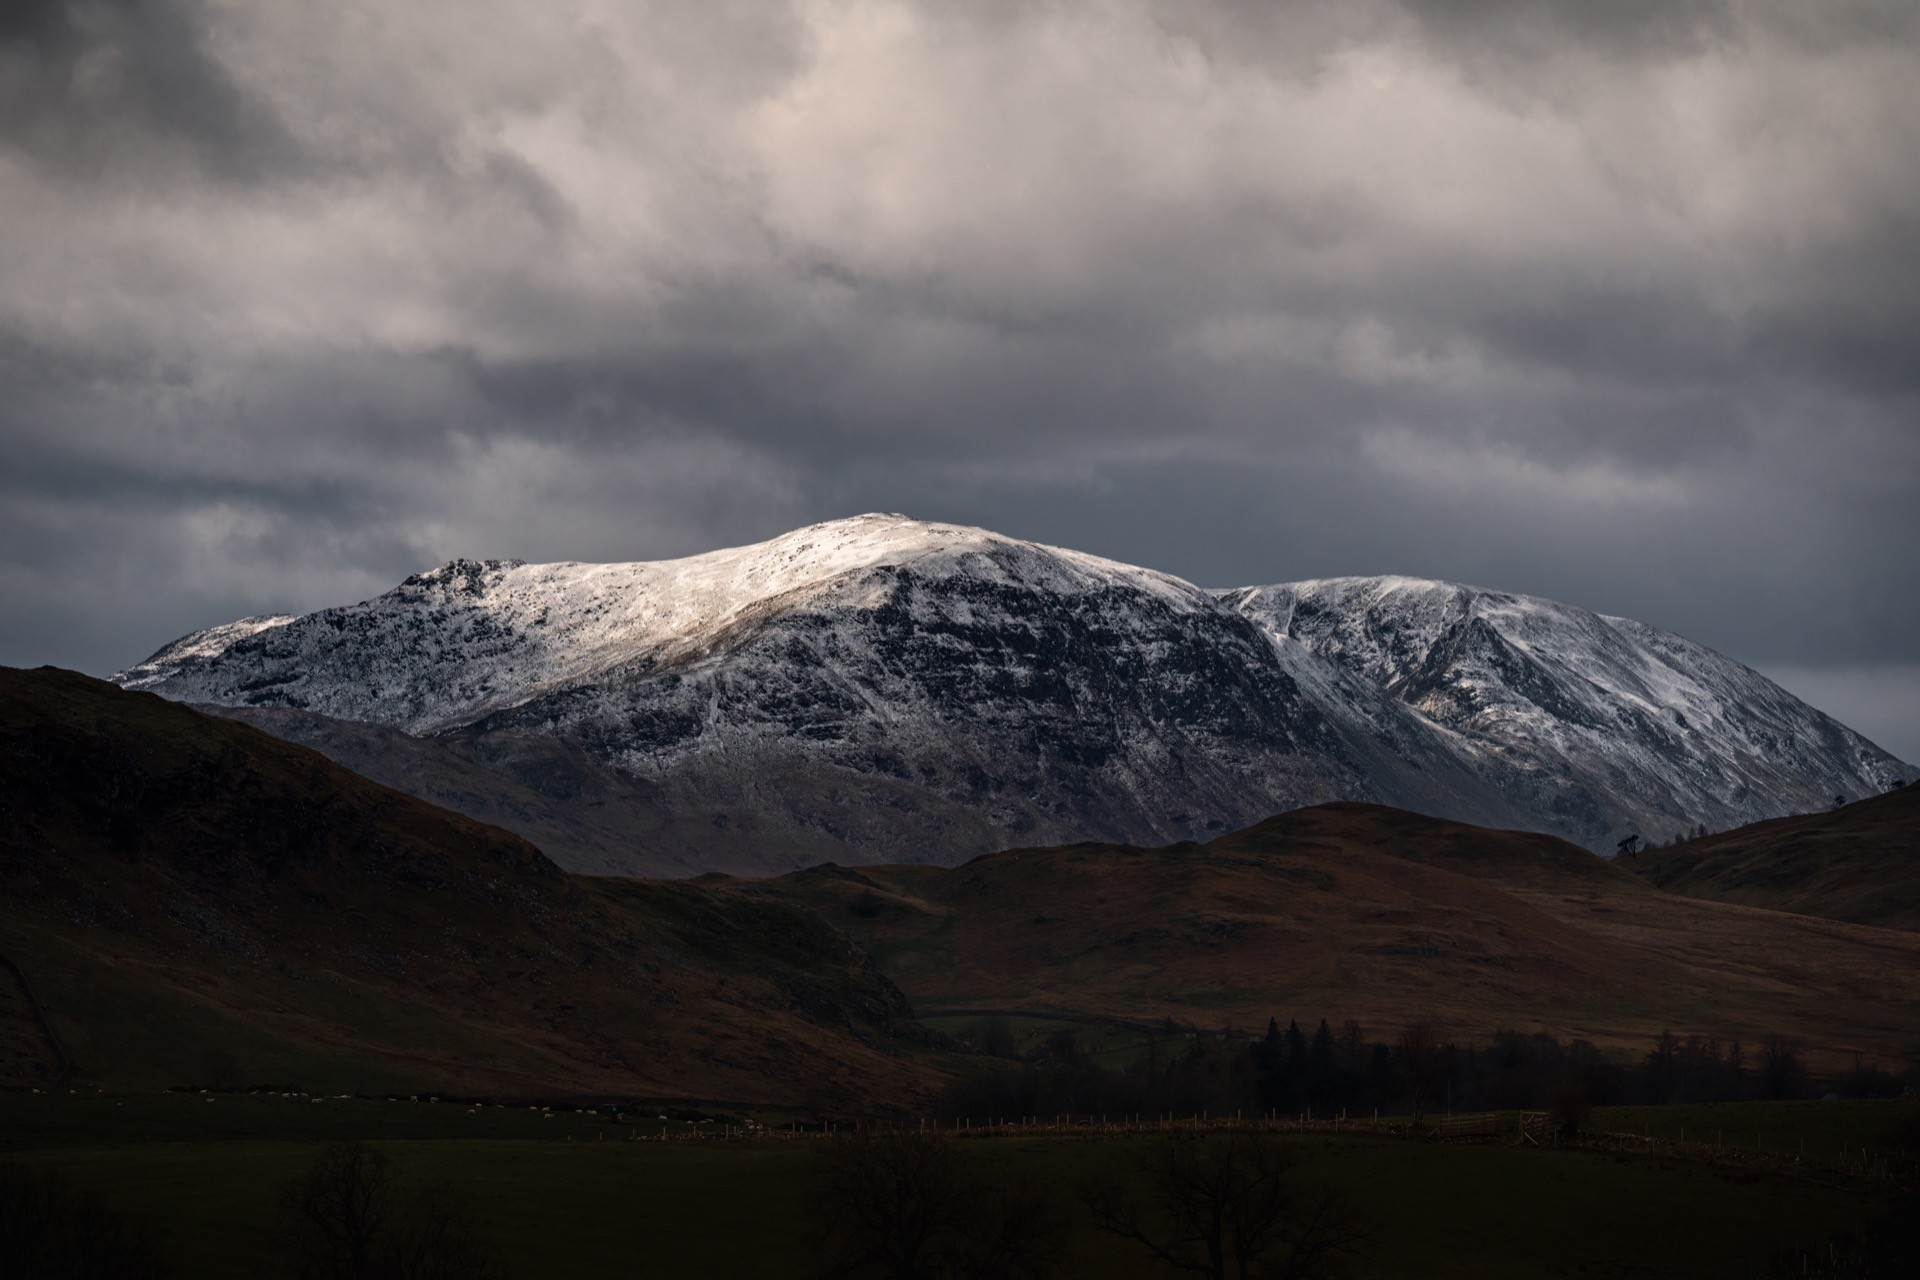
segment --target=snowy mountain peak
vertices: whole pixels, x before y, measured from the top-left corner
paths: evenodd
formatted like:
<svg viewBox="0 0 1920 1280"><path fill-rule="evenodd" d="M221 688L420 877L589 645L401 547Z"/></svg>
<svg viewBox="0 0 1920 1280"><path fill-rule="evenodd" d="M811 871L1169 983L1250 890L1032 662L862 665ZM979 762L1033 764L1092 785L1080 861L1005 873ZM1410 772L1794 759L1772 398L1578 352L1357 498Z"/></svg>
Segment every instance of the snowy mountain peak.
<svg viewBox="0 0 1920 1280"><path fill-rule="evenodd" d="M474 594L483 594L487 584L504 571L524 566L527 561L494 559L478 560L455 558L436 568L410 576L401 583L396 591L446 589Z"/></svg>
<svg viewBox="0 0 1920 1280"><path fill-rule="evenodd" d="M1606 849L1629 827L1650 836L1771 816L1874 789L1904 772L1897 761L1736 662L1656 628L1530 597L1416 578L1335 578L1209 593L1170 575L969 527L871 513L810 526L755 544L672 560L603 564L454 559L371 600L302 616L246 619L181 639L116 679L195 702L293 709L440 737L535 787L583 795L582 767L606 771L594 788L636 788L633 801L697 847L676 854L682 867L725 832L739 847L851 859L910 856L942 861L1012 843L1097 837L1140 841L1203 835L1305 802L1368 799L1491 825L1542 828Z"/></svg>
<svg viewBox="0 0 1920 1280"><path fill-rule="evenodd" d="M265 615L245 618L190 634L165 646L145 661L113 678L127 688L145 688L156 678L165 679L165 674L181 666L216 658L234 645L260 633L295 621L299 615Z"/></svg>
<svg viewBox="0 0 1920 1280"><path fill-rule="evenodd" d="M298 618L249 619L188 636L114 677L125 686L212 702L284 703L419 732L525 700L555 687L637 664L651 668L725 649L773 618L820 608L872 607L888 599L900 578L1027 591L1060 600L1113 591L1140 593L1184 614L1214 608L1205 592L1168 575L965 526L919 521L899 514L870 514L808 526L764 542L672 560L606 564L456 559L407 579L379 598ZM371 665L362 681L333 674L331 658L349 637ZM234 684L221 669L245 669L261 658L273 669ZM283 634L268 630L299 623Z"/></svg>
<svg viewBox="0 0 1920 1280"><path fill-rule="evenodd" d="M1718 826L1819 804L1836 790L1849 795L1880 789L1902 774L1898 761L1752 670L1704 646L1645 624L1539 598L1426 580L1385 577L1327 579L1244 589L1221 597L1277 639L1292 641L1337 664L1489 753L1519 755L1552 776L1606 778L1627 823L1664 836L1702 821Z"/></svg>

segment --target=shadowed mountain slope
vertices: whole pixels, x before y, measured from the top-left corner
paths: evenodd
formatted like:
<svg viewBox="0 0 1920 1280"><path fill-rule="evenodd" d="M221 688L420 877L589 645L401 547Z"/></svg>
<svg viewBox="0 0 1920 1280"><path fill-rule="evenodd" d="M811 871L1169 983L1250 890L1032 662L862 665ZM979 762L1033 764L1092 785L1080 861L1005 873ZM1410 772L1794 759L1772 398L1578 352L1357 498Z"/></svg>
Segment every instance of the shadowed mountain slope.
<svg viewBox="0 0 1920 1280"><path fill-rule="evenodd" d="M1209 843L1147 848L1096 843L1004 852L946 870L923 867L820 868L765 883L765 891L808 902L863 943L919 1008L1038 1011L1258 1028L1270 1016L1355 1018L1380 1031L1425 1018L1467 1035L1513 1026L1638 1047L1663 1029L1751 1039L1776 1030L1831 1052L1899 1053L1911 1037L1920 987L1920 939L1910 934L1670 896L1587 851L1546 835L1486 830L1375 806L1337 803L1291 812Z"/></svg>
<svg viewBox="0 0 1920 1280"><path fill-rule="evenodd" d="M1920 932L1920 784L1907 787L1827 811L1761 822L1646 852L1621 864L1663 889L1689 897L1736 903Z"/></svg>
<svg viewBox="0 0 1920 1280"><path fill-rule="evenodd" d="M66 671L0 669L0 951L29 976L80 1081L120 1086L292 1082L307 1088L541 1095L598 1094L842 1105L916 1096L938 1070L900 995L842 935L807 912L702 883L603 883L567 876L521 838L411 799L255 729ZM8 1057L24 1075L41 1068L18 1052Z"/></svg>
<svg viewBox="0 0 1920 1280"><path fill-rule="evenodd" d="M638 877L693 876L717 868L760 865L758 844L700 814L688 817L662 803L659 787L601 764L576 745L559 738L527 743L514 772L489 766L460 753L451 739L415 736L387 725L346 720L290 708L195 704L196 710L242 722L325 755L339 765L408 795L524 837L567 871L590 875Z"/></svg>

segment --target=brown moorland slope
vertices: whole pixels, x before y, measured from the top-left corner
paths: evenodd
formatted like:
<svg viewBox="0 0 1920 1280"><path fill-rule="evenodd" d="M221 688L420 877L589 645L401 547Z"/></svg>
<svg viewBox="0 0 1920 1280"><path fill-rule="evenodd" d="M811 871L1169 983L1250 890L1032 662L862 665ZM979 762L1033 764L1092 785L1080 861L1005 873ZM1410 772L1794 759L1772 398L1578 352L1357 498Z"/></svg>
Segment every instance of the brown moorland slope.
<svg viewBox="0 0 1920 1280"><path fill-rule="evenodd" d="M1477 828L1376 806L1335 803L1294 811L1209 843L1147 848L1094 844L1007 851L949 870L920 866L818 868L763 883L763 890L807 902L859 939L921 1010L994 1009L1258 1027L1270 1016L1355 1018L1379 1033L1425 1018L1465 1036L1511 1027L1636 1048L1661 1030L1753 1038L1778 1030L1828 1054L1897 1055L1913 1037L1920 998L1920 936L1669 895L1584 850L1549 836Z"/></svg>
<svg viewBox="0 0 1920 1280"><path fill-rule="evenodd" d="M1891 928L1920 931L1920 785L1912 785L1829 811L1764 821L1643 853L1622 864L1658 887L1688 897L1736 903Z"/></svg>
<svg viewBox="0 0 1920 1280"><path fill-rule="evenodd" d="M20 972L0 971L8 1046L0 1061L22 1083L37 1083L54 1064L19 978L28 978L80 1082L124 1086L287 1083L310 1089L427 1091L522 1096L593 1095L847 1106L917 1097L939 1082L938 1060L900 995L842 935L805 910L705 882L618 883L567 877L524 840L391 791L255 729L69 672L0 669L0 951Z"/></svg>

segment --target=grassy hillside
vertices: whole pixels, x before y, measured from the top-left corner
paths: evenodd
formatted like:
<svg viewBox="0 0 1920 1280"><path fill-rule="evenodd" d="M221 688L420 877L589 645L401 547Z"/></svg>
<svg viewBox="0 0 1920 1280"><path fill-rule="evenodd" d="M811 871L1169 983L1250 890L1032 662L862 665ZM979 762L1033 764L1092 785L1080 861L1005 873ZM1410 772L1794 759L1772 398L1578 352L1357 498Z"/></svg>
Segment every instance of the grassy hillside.
<svg viewBox="0 0 1920 1280"><path fill-rule="evenodd" d="M912 1021L903 998L840 933L801 908L705 883L604 883L565 876L525 840L401 795L250 727L69 672L0 670L0 951L31 984L80 1085L287 1084L331 1092L435 1089L462 1094L606 1094L790 1103L832 1108L919 1097L940 1074L925 1031ZM13 1084L44 1083L57 1064L18 978L0 967L0 1062Z"/></svg>
<svg viewBox="0 0 1920 1280"><path fill-rule="evenodd" d="M1212 842L1152 849L1092 844L1002 852L950 870L915 866L813 869L766 883L766 892L808 903L861 941L921 1010L990 1009L1261 1027L1269 1016L1354 1018L1379 1031L1424 1017L1466 1037L1509 1026L1640 1049L1662 1029L1753 1039L1775 1030L1831 1052L1835 1067L1853 1050L1892 1058L1907 1047L1920 994L1920 936L1673 896L1579 848L1545 835L1486 830L1374 806L1339 803L1295 811Z"/></svg>
<svg viewBox="0 0 1920 1280"><path fill-rule="evenodd" d="M1920 931L1920 783L1824 812L1766 821L1643 853L1623 864L1656 886L1684 896L1762 907L1891 928Z"/></svg>

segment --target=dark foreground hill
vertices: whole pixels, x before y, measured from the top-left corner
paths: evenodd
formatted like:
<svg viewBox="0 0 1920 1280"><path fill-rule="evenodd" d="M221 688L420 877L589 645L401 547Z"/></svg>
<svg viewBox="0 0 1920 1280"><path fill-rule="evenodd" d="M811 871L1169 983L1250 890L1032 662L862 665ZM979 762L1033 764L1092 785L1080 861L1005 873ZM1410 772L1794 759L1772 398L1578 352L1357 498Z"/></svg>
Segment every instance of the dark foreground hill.
<svg viewBox="0 0 1920 1280"><path fill-rule="evenodd" d="M702 883L617 883L566 876L523 839L408 798L257 730L75 674L0 669L0 951L18 972L0 966L0 1028L12 1084L40 1083L58 1066L21 980L30 983L78 1082L119 1086L287 1083L310 1089L440 1091L516 1095L591 1094L834 1105L915 1097L938 1072L901 995L843 935L802 909Z"/></svg>
<svg viewBox="0 0 1920 1280"><path fill-rule="evenodd" d="M768 891L811 904L862 942L921 1009L1009 1010L1258 1027L1271 1015L1358 1020L1378 1033L1424 1018L1469 1037L1509 1026L1637 1048L1664 1029L1753 1040L1776 1031L1828 1052L1897 1056L1911 1041L1920 994L1920 935L1672 896L1580 848L1546 835L1481 829L1376 806L1335 804L1294 811L1209 843L1147 848L1098 843L1009 851L949 869L915 866L812 869L767 882Z"/></svg>
<svg viewBox="0 0 1920 1280"><path fill-rule="evenodd" d="M1892 928L1920 931L1920 785L1914 785L1828 811L1761 822L1644 853L1623 864L1664 890L1690 897L1738 903Z"/></svg>

